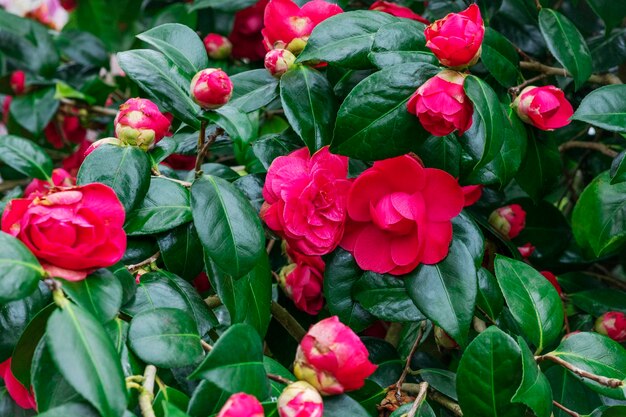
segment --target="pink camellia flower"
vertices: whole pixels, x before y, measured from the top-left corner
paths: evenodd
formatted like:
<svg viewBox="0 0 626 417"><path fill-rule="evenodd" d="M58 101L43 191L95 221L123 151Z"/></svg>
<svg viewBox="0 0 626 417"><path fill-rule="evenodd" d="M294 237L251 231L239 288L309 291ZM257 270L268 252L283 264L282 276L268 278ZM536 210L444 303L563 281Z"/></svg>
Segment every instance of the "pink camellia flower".
<svg viewBox="0 0 626 417"><path fill-rule="evenodd" d="M219 34L215 33L209 33L203 40L204 45L208 55L211 59L221 60L225 59L229 57L232 51L233 46L229 39Z"/></svg>
<svg viewBox="0 0 626 417"><path fill-rule="evenodd" d="M126 249L126 235L122 227L125 219L124 209L112 188L100 183L94 183L81 186L63 188L45 195L11 200L6 207L1 220L1 230L21 240L39 260L46 271L51 275L73 281L81 280L98 268L111 266L121 259Z"/></svg>
<svg viewBox="0 0 626 417"><path fill-rule="evenodd" d="M421 85L406 104L409 112L416 115L422 125L427 131L436 136L445 136L457 130L460 136L472 126L473 105L465 93L463 87L465 75L451 70L444 70Z"/></svg>
<svg viewBox="0 0 626 417"><path fill-rule="evenodd" d="M291 68L295 64L296 58L289 50L285 49L275 49L268 52L265 57L264 64L265 67L269 72L272 76L279 78Z"/></svg>
<svg viewBox="0 0 626 417"><path fill-rule="evenodd" d="M598 318L595 323L594 330L599 333L607 336L616 341L621 343L626 341L626 317L625 313L613 311L614 312L608 312Z"/></svg>
<svg viewBox="0 0 626 417"><path fill-rule="evenodd" d="M481 47L485 31L484 23L481 17L480 10L476 4L472 4L464 11L457 13L451 13L441 19L436 21L426 28L424 32L427 40L426 46L430 49L443 65L454 68L463 68L475 64L479 59L481 52Z"/></svg>
<svg viewBox="0 0 626 417"><path fill-rule="evenodd" d="M416 268L419 264L435 264L446 257L452 237L452 227L451 220L461 212L464 204L464 195L456 179L441 169L425 168L413 156L406 155L376 162L356 179L350 191L348 199L348 218L345 234L340 246L352 253L359 267L365 270L396 275L406 274Z"/></svg>
<svg viewBox="0 0 626 417"><path fill-rule="evenodd" d="M510 239L516 238L525 227L526 213L519 204L512 204L497 209L492 212L488 220L490 224L504 236Z"/></svg>
<svg viewBox="0 0 626 417"><path fill-rule="evenodd" d="M34 179L24 190L24 196L28 198L36 196L41 196L48 193L52 187L49 181L38 179ZM55 187L71 187L76 185L76 178L62 168L57 168L52 171L51 179Z"/></svg>
<svg viewBox="0 0 626 417"><path fill-rule="evenodd" d="M357 390L363 386L366 378L376 370L377 366L371 363L368 358L369 354L365 346L356 334L347 326L340 322L336 315L319 322L312 326L302 340L297 350L294 365L294 374L298 379L306 381L314 387L323 395L335 395L348 391Z"/></svg>
<svg viewBox="0 0 626 417"><path fill-rule="evenodd" d="M525 244L517 248L519 252L523 259L528 259L534 252L536 248L529 241Z"/></svg>
<svg viewBox="0 0 626 417"><path fill-rule="evenodd" d="M464 207L470 206L474 204L479 200L482 195L483 185L479 184L480 185L470 185L462 187L462 191L464 195Z"/></svg>
<svg viewBox="0 0 626 417"><path fill-rule="evenodd" d="M36 404L35 399L32 393L27 389L16 379L11 370L11 358L10 358L0 364L0 376L4 381L5 387L9 395L15 402L18 406L24 409L36 409Z"/></svg>
<svg viewBox="0 0 626 417"><path fill-rule="evenodd" d="M324 302L323 295L323 278L325 267L325 263L320 256L310 256L304 255L287 248L287 252L293 263L286 266L282 269L279 275L279 282L287 295L293 300L296 307L310 315L314 315L318 314L322 307Z"/></svg>
<svg viewBox="0 0 626 417"><path fill-rule="evenodd" d="M326 145L311 157L308 148L302 148L288 155L276 158L269 167L263 190L264 203L260 213L267 226L284 238L292 249L306 255L323 255L329 253L337 247L343 235L346 216L347 198L351 182L347 179L348 167L348 157L332 155Z"/></svg>
<svg viewBox="0 0 626 417"><path fill-rule="evenodd" d="M264 17L263 41L267 50L276 49L287 49L295 55L299 54L304 48L313 29L321 22L330 17L343 12L341 8L335 4L329 3L323 0L314 0L307 3L301 8L291 0L270 0L265 10Z"/></svg>
<svg viewBox="0 0 626 417"><path fill-rule="evenodd" d="M244 393L237 393L232 395L231 395L217 415L217 417L264 417L264 411L261 404L254 396Z"/></svg>
<svg viewBox="0 0 626 417"><path fill-rule="evenodd" d="M563 292L558 281L556 276L552 273L548 271L541 271L540 273L552 284L557 291L560 297L561 295L562 297L563 293Z"/></svg>
<svg viewBox="0 0 626 417"><path fill-rule="evenodd" d="M229 101L232 95L233 89L233 85L230 79L226 73L220 69L212 68L205 69L197 73L193 78L191 82L190 89L191 95L194 101L204 109L216 109L221 107Z"/></svg>
<svg viewBox="0 0 626 417"><path fill-rule="evenodd" d="M570 103L565 97L564 92L555 86L550 85L539 87L531 86L524 88L513 104L521 120L539 129L548 131L563 127L570 123L570 118L573 114L573 109Z"/></svg>
<svg viewBox="0 0 626 417"><path fill-rule="evenodd" d="M287 386L280 395L277 402L277 407L280 417L323 417L323 401L321 396L317 390L310 384L304 381L297 381Z"/></svg>
<svg viewBox="0 0 626 417"><path fill-rule="evenodd" d="M68 141L72 143L81 143L85 138L87 134L87 130L82 126L79 117L58 113L53 121L47 124L43 131L46 139L54 148L59 149L66 145Z"/></svg>
<svg viewBox="0 0 626 417"><path fill-rule="evenodd" d="M266 51L263 42L263 37L262 33L264 10L269 0L259 0L257 3L236 13L233 24L233 29L229 36L229 38L233 45L232 56L239 59L243 58L253 61L259 60L263 58Z"/></svg>
<svg viewBox="0 0 626 417"><path fill-rule="evenodd" d="M401 6L395 3L382 0L378 0L370 6L369 10L373 10L382 12L390 14L397 17L406 18L418 21L425 24L429 24L429 21L418 14L414 12L408 7Z"/></svg>
<svg viewBox="0 0 626 417"><path fill-rule="evenodd" d="M10 79L10 85L12 89L16 95L20 95L24 93L26 88L25 82L26 80L26 76L25 72L20 70L16 70L11 74Z"/></svg>
<svg viewBox="0 0 626 417"><path fill-rule="evenodd" d="M163 114L159 110L158 106L150 100L141 98L131 98L121 105L114 121L116 137L123 143L146 150L151 146L159 141L165 136L169 134L170 124L170 120Z"/></svg>

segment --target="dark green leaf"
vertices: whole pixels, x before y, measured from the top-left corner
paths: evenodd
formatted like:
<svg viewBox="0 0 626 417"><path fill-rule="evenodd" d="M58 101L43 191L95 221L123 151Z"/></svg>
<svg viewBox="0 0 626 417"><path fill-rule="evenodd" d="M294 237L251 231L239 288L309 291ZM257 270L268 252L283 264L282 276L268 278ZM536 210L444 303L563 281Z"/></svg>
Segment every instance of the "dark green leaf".
<svg viewBox="0 0 626 417"><path fill-rule="evenodd" d="M98 417L97 411L92 407L85 403L75 402L71 402L69 403L63 404L48 410L42 413L38 414L39 417Z"/></svg>
<svg viewBox="0 0 626 417"><path fill-rule="evenodd" d="M180 276L186 280L191 281L202 271L204 264L202 257L197 255L202 252L202 247L193 223L178 227L158 237L158 243L161 254L161 258L165 264L167 270Z"/></svg>
<svg viewBox="0 0 626 417"><path fill-rule="evenodd" d="M553 400L561 404L570 409L575 410L580 413L589 413L602 404L600 396L594 392L589 390L579 379L560 366L553 366L546 371L545 375L550 383L553 396ZM555 406L553 406L554 417L571 417L569 414Z"/></svg>
<svg viewBox="0 0 626 417"><path fill-rule="evenodd" d="M431 136L421 145L417 153L424 163L428 167L441 169L456 177L460 175L461 157L461 146L456 136L452 134L443 137Z"/></svg>
<svg viewBox="0 0 626 417"><path fill-rule="evenodd" d="M219 10L226 12L234 12L251 6L255 4L255 0L196 0L189 10L192 11L207 8L211 8Z"/></svg>
<svg viewBox="0 0 626 417"><path fill-rule="evenodd" d="M0 277L4 277L0 281L0 304L5 304L11 301L21 299L33 293L37 288L39 280L44 277L44 271L37 260L27 247L21 241L6 233L0 231L0 246L2 250L0 253Z"/></svg>
<svg viewBox="0 0 626 417"><path fill-rule="evenodd" d="M619 311L626 314L626 306L624 302L626 298L626 293L622 291L614 289L593 289L591 290L583 291L568 295L574 305L580 309L596 317L600 316L608 311Z"/></svg>
<svg viewBox="0 0 626 417"><path fill-rule="evenodd" d="M344 417L348 416L353 417L371 417L369 413L355 400L347 395L343 394L329 397L324 397L324 417Z"/></svg>
<svg viewBox="0 0 626 417"><path fill-rule="evenodd" d="M420 321L425 319L424 315L417 309L408 294L402 279L389 275L382 275L367 271L361 277L354 285L352 289L353 298L366 310L381 320L396 322L411 322Z"/></svg>
<svg viewBox="0 0 626 417"><path fill-rule="evenodd" d="M106 67L109 63L109 58L104 43L97 37L90 33L78 30L63 30L55 40L55 42L63 55L68 57L73 61L78 63L88 68L97 68Z"/></svg>
<svg viewBox="0 0 626 417"><path fill-rule="evenodd" d="M609 85L597 89L585 96L580 105L572 117L573 120L579 120L610 131L626 132L626 85Z"/></svg>
<svg viewBox="0 0 626 417"><path fill-rule="evenodd" d="M36 135L40 134L53 117L58 109L59 102L55 97L55 88L50 87L41 89L34 92L18 96L11 101L10 110L10 115L18 124L30 132Z"/></svg>
<svg viewBox="0 0 626 417"><path fill-rule="evenodd" d="M535 246L535 250L532 255L534 259L550 259L555 258L561 255L571 241L571 230L569 225L563 214L557 207L545 201L540 201L535 205L528 199L516 199L511 202L520 204L526 213L526 222L524 228L515 240L519 245L529 241Z"/></svg>
<svg viewBox="0 0 626 417"><path fill-rule="evenodd" d="M30 370L31 374L31 382L39 413L63 404L76 401L83 401L83 399L61 374L53 361L45 339L39 341L34 352Z"/></svg>
<svg viewBox="0 0 626 417"><path fill-rule="evenodd" d="M122 304L123 291L121 283L116 279L113 273L105 269L100 269L90 275L84 280L72 282L67 280L63 284L63 288L76 304L90 313L102 323L105 323L115 318Z"/></svg>
<svg viewBox="0 0 626 417"><path fill-rule="evenodd" d="M109 50L113 51L118 50L121 39L124 31L120 30L120 25L128 25L132 23L129 18L138 13L141 3L139 2L123 0L81 0L77 5L72 17L74 23L78 28L91 33L103 41Z"/></svg>
<svg viewBox="0 0 626 417"><path fill-rule="evenodd" d="M214 111L208 112L204 114L205 118L223 128L233 140L243 141L244 143L248 143L253 137L255 133L250 119L247 114L235 107L228 105L226 105Z"/></svg>
<svg viewBox="0 0 626 417"><path fill-rule="evenodd" d="M456 390L456 374L447 370L431 368L433 369L422 369L419 371L419 375L424 381L428 382L430 386L454 400L458 402L458 398Z"/></svg>
<svg viewBox="0 0 626 417"><path fill-rule="evenodd" d="M286 155L304 146L301 140L293 131L290 130L281 134L272 134L264 136L253 143L252 148L254 153L261 162L266 170L268 169L272 162L279 156Z"/></svg>
<svg viewBox="0 0 626 417"><path fill-rule="evenodd" d="M588 0L588 3L596 14L604 21L606 34L609 34L613 28L618 27L626 16L626 3L612 0Z"/></svg>
<svg viewBox="0 0 626 417"><path fill-rule="evenodd" d="M483 260L484 250L484 237L479 227L466 212L461 212L459 215L452 219L453 233L454 237L464 244L474 260L476 268L480 268Z"/></svg>
<svg viewBox="0 0 626 417"><path fill-rule="evenodd" d="M508 39L500 34L492 28L486 28L485 35L482 45L481 61L498 83L507 88L518 84L521 77L519 69L519 56L515 48Z"/></svg>
<svg viewBox="0 0 626 417"><path fill-rule="evenodd" d="M417 417L436 417L436 415L428 403L425 400L420 407L415 415ZM414 404L405 404L394 411L389 417L400 417L407 416L413 405Z"/></svg>
<svg viewBox="0 0 626 417"><path fill-rule="evenodd" d="M12 168L27 176L49 181L53 166L52 161L43 149L31 141L23 138L11 135L4 135L0 137L0 161L8 165Z"/></svg>
<svg viewBox="0 0 626 417"><path fill-rule="evenodd" d="M549 193L562 174L562 163L561 156L554 138L537 138L532 129L528 140L526 153L515 179L520 186L533 200L538 201L545 195Z"/></svg>
<svg viewBox="0 0 626 417"><path fill-rule="evenodd" d="M424 33L425 26L421 23L416 21L405 19L401 19L401 21L384 25L376 32L369 57L370 61L379 68L410 62L426 62L435 65L439 62L425 45L426 41Z"/></svg>
<svg viewBox="0 0 626 417"><path fill-rule="evenodd" d="M518 337L518 343L521 351L523 371L523 377L522 382L512 399L512 402L525 404L531 408L537 417L550 417L552 410L552 392L548 380L538 367L533 355L523 338Z"/></svg>
<svg viewBox="0 0 626 417"><path fill-rule="evenodd" d="M137 286L135 281L135 277L130 273L124 264L120 262L108 268L115 276L122 286L123 294L122 301L122 305L127 304L134 296L137 290Z"/></svg>
<svg viewBox="0 0 626 417"><path fill-rule="evenodd" d="M610 174L611 179L610 182L611 185L617 184L622 182L626 182L626 151L623 151L614 159L611 165Z"/></svg>
<svg viewBox="0 0 626 417"><path fill-rule="evenodd" d="M477 306L480 308L493 320L497 319L504 305L504 298L495 277L486 268L480 268L478 271L478 283Z"/></svg>
<svg viewBox="0 0 626 417"><path fill-rule="evenodd" d="M230 396L230 394L206 380L202 380L193 393L190 399L187 411L188 414L193 417L205 417L214 415L219 412L221 408Z"/></svg>
<svg viewBox="0 0 626 417"><path fill-rule="evenodd" d="M264 69L258 69L236 74L230 77L234 87L232 97L228 104L246 113L254 111L265 106L278 97L278 81L270 75L268 71Z"/></svg>

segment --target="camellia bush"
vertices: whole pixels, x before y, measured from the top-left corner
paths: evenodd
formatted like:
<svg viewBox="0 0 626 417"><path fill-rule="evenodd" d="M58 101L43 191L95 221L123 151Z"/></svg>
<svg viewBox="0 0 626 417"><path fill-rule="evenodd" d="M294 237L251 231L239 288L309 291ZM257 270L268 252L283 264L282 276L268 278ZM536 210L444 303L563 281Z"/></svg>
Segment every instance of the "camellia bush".
<svg viewBox="0 0 626 417"><path fill-rule="evenodd" d="M196 0L0 0L0 197L0 416L96 417L625 417L626 405L626 86L626 2L618 0L410 0L388 1Z"/></svg>

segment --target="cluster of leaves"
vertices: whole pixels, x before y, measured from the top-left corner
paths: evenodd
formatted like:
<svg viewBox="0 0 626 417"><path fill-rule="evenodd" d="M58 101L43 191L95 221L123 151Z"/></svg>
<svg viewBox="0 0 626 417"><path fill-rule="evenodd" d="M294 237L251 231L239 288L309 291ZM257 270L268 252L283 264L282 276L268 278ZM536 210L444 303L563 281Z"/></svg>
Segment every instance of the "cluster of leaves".
<svg viewBox="0 0 626 417"><path fill-rule="evenodd" d="M249 1L196 0L193 4L150 2L142 11L136 1L81 0L67 28L54 35L35 22L0 11L0 73L28 70L33 90L13 100L7 124L10 134L0 137L0 173L5 182L3 203L20 195L29 178L49 179L56 162L73 149L53 150L41 134L55 114L70 105L80 108L81 121L106 137L112 129L112 117L101 111L109 95L147 97L174 116L175 133L149 151L102 144L85 159L78 174L78 184L101 182L114 188L127 213L128 250L120 263L78 282L61 282L68 299L53 299L37 259L16 239L0 233L0 362L12 356L12 372L23 385L32 387L41 416L134 416L144 391L131 389L148 364L158 367L158 389L151 405L157 415L203 417L215 415L231 393L244 391L262 400L268 417L277 415L275 401L285 385L267 378L268 373L296 380L289 370L301 331L317 320L298 311L273 283L272 273L286 263L274 236L264 230L259 215L265 173L274 159L306 145L313 152L328 144L332 152L350 157L350 174L355 177L374 161L413 152L429 167L444 169L465 184L485 184L482 200L453 220L454 234L448 257L436 265L422 265L402 278L359 270L351 254L339 248L327 257L324 284L326 307L319 316L336 315L357 333L382 320L388 326L387 338L362 337L378 369L361 390L325 399L325 416L373 416L406 366L419 371L405 382L429 382L432 396L419 410L419 416L459 415L457 403L465 416L567 416L553 401L584 416L608 417L626 414L626 350L616 342L590 331L595 318L608 311L626 312L626 156L622 134L626 131L626 87L614 83L626 60L625 6L613 0L544 0L540 11L532 0L479 1L487 27L481 61L466 79L465 90L475 109L472 128L462 136L432 137L405 108L415 90L441 69L425 44L424 24L373 11L352 10L330 18L315 28L295 67L278 80L253 63L210 61L195 30L226 32L233 12L253 4ZM569 127L548 133L526 126L510 107L512 90L539 73L564 89L577 110ZM230 103L215 112L204 112L188 95L193 74L214 65L228 70L235 89ZM519 203L527 213L526 229L512 242L498 234L486 221L494 208ZM198 136L204 130L216 140L200 177L160 165L171 154L195 155ZM431 21L467 7L464 1L432 1L412 5ZM431 330L436 324L460 345L459 350L438 350ZM109 53L114 51L126 76L105 81L98 73L109 65ZM33 414L15 405L0 387L0 416ZM567 296L563 299L537 269L552 269ZM537 248L527 263L522 262L517 247L529 242ZM190 284L204 270L211 287L199 291ZM611 386L582 375L586 373L622 382ZM409 403L390 415L399 416L411 409ZM3 77L0 88L9 94L8 77ZM582 330L562 341L565 332ZM343 1L346 11L358 5ZM145 272L136 284L134 273ZM213 346L205 355L203 343Z"/></svg>

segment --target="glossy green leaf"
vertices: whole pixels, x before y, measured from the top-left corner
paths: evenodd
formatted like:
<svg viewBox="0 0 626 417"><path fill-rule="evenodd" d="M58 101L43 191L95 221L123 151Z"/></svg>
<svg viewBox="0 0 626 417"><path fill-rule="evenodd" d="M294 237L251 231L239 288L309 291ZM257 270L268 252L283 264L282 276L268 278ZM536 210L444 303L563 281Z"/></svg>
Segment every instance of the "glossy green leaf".
<svg viewBox="0 0 626 417"><path fill-rule="evenodd" d="M467 345L469 328L472 320L477 292L477 285L476 268L469 250L461 241L453 240L446 258L435 265L421 265L403 278L409 295L419 310L427 317L444 330L461 346Z"/></svg>
<svg viewBox="0 0 626 417"><path fill-rule="evenodd" d="M554 10L547 8L542 8L539 13L539 26L542 34L550 51L561 64L566 69L572 74L577 90L582 86L592 73L592 67L591 54L583 37L576 27L570 20L560 13Z"/></svg>
<svg viewBox="0 0 626 417"><path fill-rule="evenodd" d="M522 366L520 349L512 338L493 325L477 336L465 351L459 364L457 375L457 388L460 406L465 417L524 417L526 407L510 402L522 380Z"/></svg>
<svg viewBox="0 0 626 417"><path fill-rule="evenodd" d="M197 33L187 26L176 23L168 23L153 28L138 35L137 38L149 44L165 55L168 59L189 77L193 77L196 73L208 67L209 63L205 47Z"/></svg>
<svg viewBox="0 0 626 417"><path fill-rule="evenodd" d="M610 182L611 185L617 184L622 182L626 182L626 151L622 151L619 155L615 157L611 165L610 174L611 179Z"/></svg>
<svg viewBox="0 0 626 417"><path fill-rule="evenodd" d="M125 226L125 229L128 235L132 236L152 234L163 232L191 221L192 217L190 202L190 195L188 189L177 183L161 177L152 177L150 181L150 185L146 194L142 202L137 205L135 209L128 213Z"/></svg>
<svg viewBox="0 0 626 417"><path fill-rule="evenodd" d="M98 417L97 411L92 407L85 403L77 402L70 402L53 408L37 415L43 417Z"/></svg>
<svg viewBox="0 0 626 417"><path fill-rule="evenodd" d="M280 134L271 134L263 136L253 143L252 148L255 155L261 162L266 170L268 169L272 162L279 156L286 155L302 147L304 142L291 130L285 132Z"/></svg>
<svg viewBox="0 0 626 417"><path fill-rule="evenodd" d="M230 105L226 105L214 111L204 113L204 117L214 123L223 128L233 140L243 141L244 143L248 143L253 137L255 135L254 128L248 116L243 112L237 108Z"/></svg>
<svg viewBox="0 0 626 417"><path fill-rule="evenodd" d="M171 403L167 402L162 402L161 405L164 411L164 416L167 417L188 417L188 415L182 411L177 407Z"/></svg>
<svg viewBox="0 0 626 417"><path fill-rule="evenodd" d="M31 384L39 412L44 412L49 409L71 402L84 400L62 375L53 361L45 339L43 339L38 342L34 352L30 370L31 376Z"/></svg>
<svg viewBox="0 0 626 417"><path fill-rule="evenodd" d="M201 417L212 416L219 412L221 408L228 399L231 394L216 386L207 380L202 380L193 392L188 405L187 412L191 417Z"/></svg>
<svg viewBox="0 0 626 417"><path fill-rule="evenodd" d="M106 144L98 147L90 153L82 164L77 176L77 184L82 185L97 182L107 185L115 191L126 211L129 212L142 201L148 190L150 182L150 160L147 154L139 148L128 146L122 147Z"/></svg>
<svg viewBox="0 0 626 417"><path fill-rule="evenodd" d="M355 283L352 289L352 296L363 308L381 320L396 322L411 322L420 321L425 319L424 315L419 311L407 293L403 280L394 276L388 275L382 275L367 271Z"/></svg>
<svg viewBox="0 0 626 417"><path fill-rule="evenodd" d="M80 29L91 33L101 39L111 51L119 50L123 32L119 25L127 25L132 23L132 17L137 15L141 6L139 2L123 0L81 0L77 5L72 17L75 25Z"/></svg>
<svg viewBox="0 0 626 417"><path fill-rule="evenodd" d="M10 106L10 115L18 124L30 132L36 135L40 134L53 117L59 106L59 102L55 97L55 88L50 87L41 89L34 92L18 96L13 99Z"/></svg>
<svg viewBox="0 0 626 417"><path fill-rule="evenodd" d="M122 305L124 305L130 301L135 294L137 289L137 286L135 281L135 277L131 274L123 263L120 262L106 269L110 270L114 274L116 278L120 283L122 287L123 296L122 297Z"/></svg>
<svg viewBox="0 0 626 417"><path fill-rule="evenodd" d="M579 378L569 373L566 369L559 366L552 366L544 373L550 384L553 395L553 400L561 404L570 409L575 410L580 413L589 413L601 405L602 401L597 393L590 390L581 382ZM552 410L555 417L572 417L568 414L554 405Z"/></svg>
<svg viewBox="0 0 626 417"><path fill-rule="evenodd" d="M52 359L63 376L70 384L76 390L96 408L103 417L118 417L126 410L127 400L127 393L123 374L117 353L101 324L89 313L67 302L63 309L56 310L51 316L47 324L46 340Z"/></svg>
<svg viewBox="0 0 626 417"><path fill-rule="evenodd" d="M204 266L203 258L197 255L202 252L202 247L193 223L190 223L173 229L165 234L159 236L157 240L161 254L161 258L166 266L167 270L189 281L193 280L202 270Z"/></svg>
<svg viewBox="0 0 626 417"><path fill-rule="evenodd" d="M324 403L324 417L344 417L349 415L351 417L369 417L371 416L356 400L345 394L340 395L323 397Z"/></svg>
<svg viewBox="0 0 626 417"><path fill-rule="evenodd" d="M454 237L464 244L474 260L476 268L480 268L482 264L484 253L484 238L480 229L474 220L465 212L462 212L452 219L453 233Z"/></svg>
<svg viewBox="0 0 626 417"><path fill-rule="evenodd" d="M549 382L536 363L533 355L523 338L518 337L518 343L521 351L523 372L523 378L521 384L512 399L512 402L525 404L531 408L537 417L550 417L552 410L552 393Z"/></svg>
<svg viewBox="0 0 626 417"><path fill-rule="evenodd" d="M381 68L411 62L426 62L435 65L439 62L425 45L426 43L424 32L425 25L419 22L407 19L401 19L401 21L384 25L376 32L369 57L370 61L379 68Z"/></svg>
<svg viewBox="0 0 626 417"><path fill-rule="evenodd" d="M12 168L27 176L49 181L53 166L52 161L43 149L31 141L17 136L9 135L2 135L0 138L0 161L8 165Z"/></svg>
<svg viewBox="0 0 626 417"><path fill-rule="evenodd" d="M21 299L33 293L37 288L39 280L43 278L45 272L37 260L27 247L21 241L6 233L0 231L0 247L3 249L0 253L0 276L4 278L0 280L0 304L8 303L9 301Z"/></svg>
<svg viewBox="0 0 626 417"><path fill-rule="evenodd" d="M419 370L419 375L424 381L428 382L431 387L454 400L458 402L458 397L456 389L456 374L448 370L432 368L433 369L423 369Z"/></svg>
<svg viewBox="0 0 626 417"><path fill-rule="evenodd" d="M588 0L588 3L596 14L604 21L606 34L609 34L613 28L618 27L626 16L626 3L612 0Z"/></svg>
<svg viewBox="0 0 626 417"><path fill-rule="evenodd" d="M549 193L562 174L562 163L561 156L554 138L539 138L531 131L528 140L525 156L515 178L517 182L520 186L533 200L538 201L544 196Z"/></svg>
<svg viewBox="0 0 626 417"><path fill-rule="evenodd" d="M90 313L102 323L105 323L115 318L122 304L123 291L121 283L115 277L113 273L105 269L100 269L90 275L86 279L79 281L66 281L62 284L64 290L76 304Z"/></svg>
<svg viewBox="0 0 626 417"><path fill-rule="evenodd" d="M244 196L230 183L220 178L212 176L204 176L194 182L191 188L191 203L193 218L197 232L206 254L215 262L220 269L229 274L234 278L239 278L251 271L265 252L265 239L263 230L258 216Z"/></svg>
<svg viewBox="0 0 626 417"><path fill-rule="evenodd" d="M330 82L318 71L306 66L298 66L282 76L280 82L280 94L283 108L287 119L296 133L300 136L312 153L316 151L323 146L329 144L332 138L332 129L336 112L336 103Z"/></svg>
<svg viewBox="0 0 626 417"><path fill-rule="evenodd" d="M482 45L481 61L498 83L507 88L518 84L521 77L519 69L519 56L515 48L508 39L492 28L486 28L484 39Z"/></svg>
<svg viewBox="0 0 626 417"><path fill-rule="evenodd" d="M378 160L396 156L417 150L421 141L430 136L422 127L416 116L409 113L406 107L406 103L417 88L439 71L437 67L423 63L409 63L386 68L373 74L358 84L348 95L340 107L337 117L331 151L354 158L365 160Z"/></svg>
<svg viewBox="0 0 626 417"><path fill-rule="evenodd" d="M572 117L573 120L579 120L610 131L622 132L626 132L626 85L609 85L598 88L586 95Z"/></svg>
<svg viewBox="0 0 626 417"><path fill-rule="evenodd" d="M246 113L254 111L265 106L278 97L278 82L266 69L257 69L233 75L230 78L233 83L233 94L228 106L233 106Z"/></svg>
<svg viewBox="0 0 626 417"><path fill-rule="evenodd" d="M226 12L234 12L251 6L255 4L255 0L195 0L191 6L189 10L192 11L207 8L211 8L219 10Z"/></svg>
<svg viewBox="0 0 626 417"><path fill-rule="evenodd" d="M575 205L572 217L572 227L577 243L584 249L590 252L597 257L605 256L622 248L626 242L626 183L610 185L610 177L608 171L597 176L584 190Z"/></svg>
<svg viewBox="0 0 626 417"><path fill-rule="evenodd" d="M371 66L368 56L377 31L384 25L398 21L395 17L381 12L358 10L339 14L325 20L316 26L308 40L305 49L299 56L297 62L322 61L353 69L365 69Z"/></svg>
<svg viewBox="0 0 626 417"><path fill-rule="evenodd" d="M458 178L460 174L462 148L455 134L451 134L443 137L431 136L421 145L417 153L427 167L441 169Z"/></svg>
<svg viewBox="0 0 626 417"><path fill-rule="evenodd" d="M75 29L65 29L55 39L55 43L63 55L68 57L73 61L79 63L88 68L100 68L109 64L109 58L104 43L97 37L90 33ZM58 92L59 84L57 84L57 94Z"/></svg>
<svg viewBox="0 0 626 417"><path fill-rule="evenodd" d="M478 283L477 306L493 320L497 319L504 305L504 298L495 277L486 268L480 268L477 273L478 277Z"/></svg>
<svg viewBox="0 0 626 417"><path fill-rule="evenodd" d="M544 200L540 201L535 204L530 199L516 199L510 202L520 204L526 213L526 225L514 241L520 244L531 241L535 249L532 255L533 259L539 259L543 260L556 258L561 255L571 241L572 235L570 226L564 215L558 208Z"/></svg>
<svg viewBox="0 0 626 417"><path fill-rule="evenodd" d="M578 308L596 317L600 316L608 311L619 311L626 314L626 306L624 302L626 298L626 292L614 289L592 289L590 290L582 291L571 294L568 295L573 304Z"/></svg>
<svg viewBox="0 0 626 417"><path fill-rule="evenodd" d="M526 263L497 255L495 262L495 274L510 311L516 322L522 329L526 338L532 342L536 348L536 352L540 352L558 338L561 333L563 324L563 311L561 299L552 284L536 270Z"/></svg>
<svg viewBox="0 0 626 417"><path fill-rule="evenodd" d="M201 358L203 353L197 328L191 316L183 311L171 308L159 308L145 311L134 316L131 322L128 336L130 347L137 356L145 362L164 368L173 368L191 365L195 363Z"/></svg>
<svg viewBox="0 0 626 417"><path fill-rule="evenodd" d="M267 397L269 385L263 363L263 347L261 339L254 328L245 324L235 324L222 334L209 353L206 358L190 376L191 380L202 378L231 393L244 392L262 398Z"/></svg>

